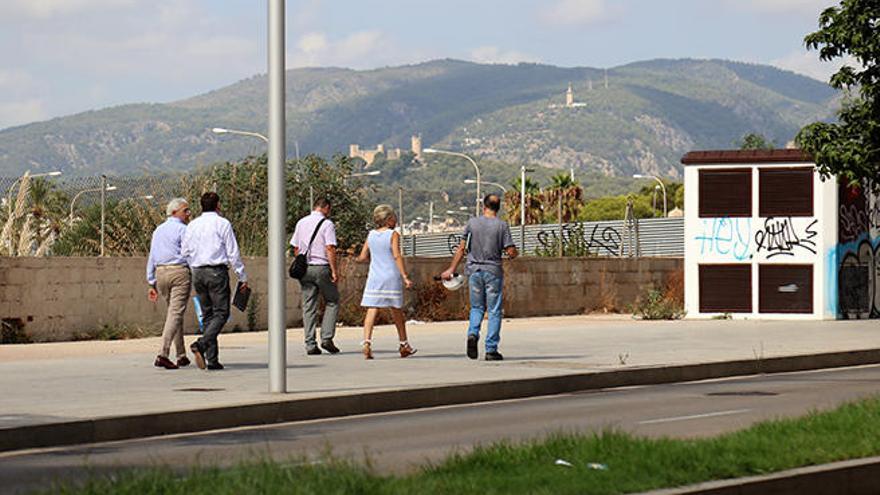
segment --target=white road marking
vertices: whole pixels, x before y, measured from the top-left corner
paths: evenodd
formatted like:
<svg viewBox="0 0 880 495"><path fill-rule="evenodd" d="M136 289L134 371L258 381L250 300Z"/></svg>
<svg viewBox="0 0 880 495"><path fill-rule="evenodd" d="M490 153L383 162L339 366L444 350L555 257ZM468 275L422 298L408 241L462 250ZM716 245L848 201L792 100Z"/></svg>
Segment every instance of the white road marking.
<svg viewBox="0 0 880 495"><path fill-rule="evenodd" d="M672 422L713 417L732 415L745 413L751 411L751 409L739 409L735 410L731 410L708 413L693 415L646 420L638 422L637 424L654 424Z"/></svg>

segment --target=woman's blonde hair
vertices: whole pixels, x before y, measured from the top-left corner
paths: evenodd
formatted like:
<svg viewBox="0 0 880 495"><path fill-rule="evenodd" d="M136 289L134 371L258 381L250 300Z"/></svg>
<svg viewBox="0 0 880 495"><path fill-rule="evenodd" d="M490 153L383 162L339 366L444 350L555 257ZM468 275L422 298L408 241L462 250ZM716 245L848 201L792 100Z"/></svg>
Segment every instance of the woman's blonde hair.
<svg viewBox="0 0 880 495"><path fill-rule="evenodd" d="M376 227L383 227L387 225L388 221L391 217L395 215L394 209L391 205L383 204L378 206L374 209L372 217L374 223Z"/></svg>

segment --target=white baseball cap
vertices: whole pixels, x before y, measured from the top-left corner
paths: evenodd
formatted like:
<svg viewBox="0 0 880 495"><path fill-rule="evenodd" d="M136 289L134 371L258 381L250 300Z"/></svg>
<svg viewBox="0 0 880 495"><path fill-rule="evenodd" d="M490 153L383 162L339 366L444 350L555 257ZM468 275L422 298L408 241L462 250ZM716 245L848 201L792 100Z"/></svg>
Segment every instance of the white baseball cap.
<svg viewBox="0 0 880 495"><path fill-rule="evenodd" d="M465 278L460 274L454 274L452 278L448 280L443 280L442 283L445 288L451 291L455 291L459 289L464 286L465 282Z"/></svg>

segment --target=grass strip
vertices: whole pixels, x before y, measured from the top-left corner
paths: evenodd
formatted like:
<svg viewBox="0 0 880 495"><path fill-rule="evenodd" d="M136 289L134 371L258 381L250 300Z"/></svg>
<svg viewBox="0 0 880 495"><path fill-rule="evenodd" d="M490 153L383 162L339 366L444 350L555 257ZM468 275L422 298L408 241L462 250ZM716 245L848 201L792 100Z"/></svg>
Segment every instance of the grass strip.
<svg viewBox="0 0 880 495"><path fill-rule="evenodd" d="M117 494L212 495L254 493L317 494L387 494L410 493L489 494L619 494L686 485L706 481L764 474L799 467L880 455L880 397L847 404L826 412L814 412L802 417L762 422L740 431L712 438L688 440L643 438L616 431L606 431L589 434L557 435L541 440L518 445L503 443L477 448L470 453L454 455L441 463L427 466L408 476L380 476L361 465L335 460L322 464L284 464L268 460L225 468L196 468L183 475L163 468L125 472L110 478L95 478L80 486L59 486L51 491L68 495ZM588 463L607 464L608 470L589 469ZM575 467L556 466L555 459L564 459Z"/></svg>

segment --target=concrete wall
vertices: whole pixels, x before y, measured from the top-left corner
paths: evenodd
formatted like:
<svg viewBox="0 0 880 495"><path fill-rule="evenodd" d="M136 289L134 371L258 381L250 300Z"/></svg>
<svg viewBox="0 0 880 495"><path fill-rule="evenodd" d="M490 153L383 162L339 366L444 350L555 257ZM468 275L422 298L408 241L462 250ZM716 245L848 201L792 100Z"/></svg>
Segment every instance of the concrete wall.
<svg viewBox="0 0 880 495"><path fill-rule="evenodd" d="M128 326L159 330L164 320L165 304L152 304L146 299L145 258L52 258L0 258L0 318L21 321L30 337L37 341L64 340L79 332L86 332L104 326ZM682 259L569 259L525 258L507 264L505 314L511 317L576 314L604 308L624 310L645 290L654 286L661 287L683 267ZM419 288L407 295L410 317L427 318L426 311L435 312L441 318L460 318L467 313L467 291L452 293L440 288L431 278L447 267L448 259L408 259L411 276ZM366 279L366 266L353 264L346 258L341 267L343 278L341 285L343 312L349 320L358 321L360 295ZM245 263L254 292L256 328L265 329L267 298L265 292L267 260L263 258L248 258ZM288 278L287 319L290 327L300 326L302 322L299 284ZM248 329L247 314L232 308L233 317L225 329ZM185 319L187 332L193 332L197 326L191 304Z"/></svg>

